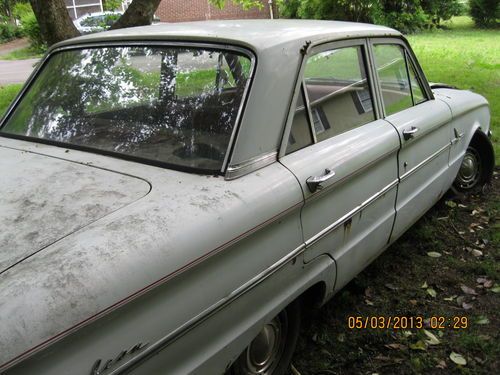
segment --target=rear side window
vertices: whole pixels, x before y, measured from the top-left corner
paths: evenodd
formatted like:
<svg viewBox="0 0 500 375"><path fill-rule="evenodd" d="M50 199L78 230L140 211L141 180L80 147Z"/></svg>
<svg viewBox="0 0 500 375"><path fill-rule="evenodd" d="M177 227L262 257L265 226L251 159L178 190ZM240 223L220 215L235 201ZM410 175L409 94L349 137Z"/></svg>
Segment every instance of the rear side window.
<svg viewBox="0 0 500 375"><path fill-rule="evenodd" d="M386 115L388 116L413 106L421 102L426 100L421 86L417 78L414 67L409 60L405 51L402 46L394 44L376 44L374 48L375 63L382 92L382 97Z"/></svg>
<svg viewBox="0 0 500 375"><path fill-rule="evenodd" d="M362 46L354 46L323 51L317 54L307 60L304 76L306 91L309 100L313 128L318 142L355 128L375 119L372 98L366 73L364 54Z"/></svg>

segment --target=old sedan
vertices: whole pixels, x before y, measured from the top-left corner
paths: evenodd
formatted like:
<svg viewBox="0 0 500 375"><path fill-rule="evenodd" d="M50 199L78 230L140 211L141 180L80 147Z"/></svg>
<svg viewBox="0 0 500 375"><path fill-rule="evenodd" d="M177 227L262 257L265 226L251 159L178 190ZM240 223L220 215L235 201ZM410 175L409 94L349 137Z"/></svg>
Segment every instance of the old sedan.
<svg viewBox="0 0 500 375"><path fill-rule="evenodd" d="M349 22L285 21L231 21L176 24L113 31L63 42L52 48L6 114L0 129L0 169L2 192L0 199L0 374L284 374L298 337L301 303L323 304L403 233L451 187L464 192L478 189L490 179L495 158L489 138L489 108L483 96L441 85L429 85L408 43L397 30Z"/></svg>

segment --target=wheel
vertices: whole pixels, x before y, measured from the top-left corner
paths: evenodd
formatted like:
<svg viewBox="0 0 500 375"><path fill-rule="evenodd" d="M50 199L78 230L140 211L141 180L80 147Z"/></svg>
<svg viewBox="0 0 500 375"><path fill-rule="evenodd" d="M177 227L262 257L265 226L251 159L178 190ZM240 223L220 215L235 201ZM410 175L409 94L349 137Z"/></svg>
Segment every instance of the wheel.
<svg viewBox="0 0 500 375"><path fill-rule="evenodd" d="M227 375L284 375L288 370L297 341L299 333L301 316L300 311L300 302L294 301L283 310L273 319L263 327L259 333L233 364Z"/></svg>
<svg viewBox="0 0 500 375"><path fill-rule="evenodd" d="M460 193L470 193L479 192L485 184L489 182L492 176L494 165L494 154L492 146L488 138L482 132L478 132L472 140L466 151L458 173L452 186Z"/></svg>

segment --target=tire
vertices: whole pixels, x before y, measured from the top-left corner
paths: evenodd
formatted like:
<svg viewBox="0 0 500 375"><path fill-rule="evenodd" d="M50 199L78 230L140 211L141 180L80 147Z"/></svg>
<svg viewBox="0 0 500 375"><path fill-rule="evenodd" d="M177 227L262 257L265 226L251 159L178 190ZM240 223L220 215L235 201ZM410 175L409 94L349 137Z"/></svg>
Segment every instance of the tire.
<svg viewBox="0 0 500 375"><path fill-rule="evenodd" d="M458 173L454 181L453 188L460 193L476 193L481 191L485 184L489 183L493 174L494 164L494 152L490 141L484 133L478 131L474 136L466 151Z"/></svg>
<svg viewBox="0 0 500 375"><path fill-rule="evenodd" d="M283 375L287 373L296 345L300 330L301 312L301 307L299 301L294 301L283 310L270 322L264 326L257 336L236 360L227 373L227 375Z"/></svg>

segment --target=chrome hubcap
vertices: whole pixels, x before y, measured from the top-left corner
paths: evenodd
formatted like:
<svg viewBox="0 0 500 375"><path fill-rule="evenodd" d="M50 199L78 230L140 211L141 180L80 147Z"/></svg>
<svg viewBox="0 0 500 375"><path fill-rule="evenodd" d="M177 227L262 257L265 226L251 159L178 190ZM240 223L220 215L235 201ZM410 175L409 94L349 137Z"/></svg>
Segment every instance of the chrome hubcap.
<svg viewBox="0 0 500 375"><path fill-rule="evenodd" d="M481 170L480 169L480 163L479 156L476 150L469 148L466 153L462 162L456 181L460 187L466 189L471 188L476 185L479 179Z"/></svg>
<svg viewBox="0 0 500 375"><path fill-rule="evenodd" d="M246 350L246 371L248 375L264 374L272 374L279 361L284 349L285 342L287 331L286 316L284 320L281 315L273 319L270 323L266 324Z"/></svg>

